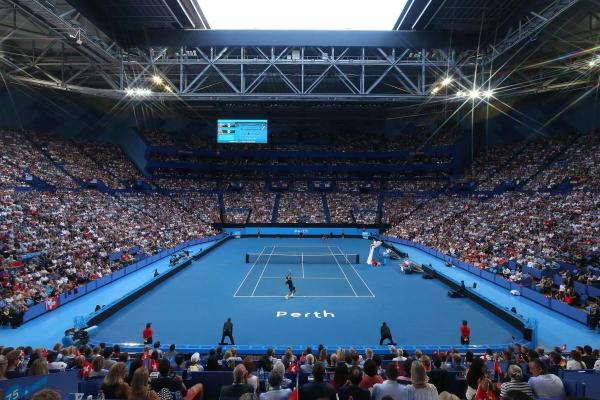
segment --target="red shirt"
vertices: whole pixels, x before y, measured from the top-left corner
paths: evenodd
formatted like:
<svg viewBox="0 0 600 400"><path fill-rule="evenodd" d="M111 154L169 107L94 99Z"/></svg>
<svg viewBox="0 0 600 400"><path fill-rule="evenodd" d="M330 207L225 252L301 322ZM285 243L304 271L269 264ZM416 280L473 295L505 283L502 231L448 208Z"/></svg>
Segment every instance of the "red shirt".
<svg viewBox="0 0 600 400"><path fill-rule="evenodd" d="M460 333L462 338L466 338L470 337L470 329L468 325L461 325L460 328Z"/></svg>
<svg viewBox="0 0 600 400"><path fill-rule="evenodd" d="M145 328L143 331L143 338L146 339L151 338L153 335L153 329L151 328Z"/></svg>

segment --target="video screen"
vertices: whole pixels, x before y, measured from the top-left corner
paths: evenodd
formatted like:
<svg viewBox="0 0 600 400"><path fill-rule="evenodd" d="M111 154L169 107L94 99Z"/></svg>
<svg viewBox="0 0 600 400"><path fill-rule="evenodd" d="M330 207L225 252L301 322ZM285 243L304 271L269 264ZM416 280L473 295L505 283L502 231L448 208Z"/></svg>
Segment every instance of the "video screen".
<svg viewBox="0 0 600 400"><path fill-rule="evenodd" d="M268 143L268 120L250 120L222 119L218 120L217 137L217 143Z"/></svg>

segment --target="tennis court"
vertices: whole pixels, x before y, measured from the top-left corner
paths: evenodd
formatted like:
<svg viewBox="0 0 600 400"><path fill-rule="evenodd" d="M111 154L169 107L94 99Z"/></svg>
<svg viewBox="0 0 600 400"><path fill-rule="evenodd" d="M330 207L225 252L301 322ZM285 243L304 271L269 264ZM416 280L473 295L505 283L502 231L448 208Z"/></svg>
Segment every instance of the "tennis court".
<svg viewBox="0 0 600 400"><path fill-rule="evenodd" d="M354 345L378 345L379 327L384 320L391 326L394 339L406 346L421 346L439 344L457 345L457 330L462 319L467 318L473 330L472 343L511 343L513 337L521 338L518 330L481 306L467 299L447 299L448 287L438 280L424 280L418 274L404 275L396 263L376 268L366 265L370 241L354 238L321 240L316 238L243 238L229 241L100 323L92 338L95 342L118 343L140 343L142 330L147 322L152 322L156 338L163 343L215 345L221 337L221 327L226 318L233 318L235 343L240 346L328 344L332 347ZM283 278L291 270L297 297L287 300L283 297L289 292ZM359 263L352 257L359 254ZM434 264L442 262L431 259Z"/></svg>
<svg viewBox="0 0 600 400"><path fill-rule="evenodd" d="M344 297L375 297L373 293L355 267L361 258L356 253L344 253L339 246L278 246L264 246L259 253L246 253L246 263L251 265L236 291L233 297L284 297L287 292L287 287L284 283L285 276L290 272L297 290L296 297L325 297L329 298Z"/></svg>

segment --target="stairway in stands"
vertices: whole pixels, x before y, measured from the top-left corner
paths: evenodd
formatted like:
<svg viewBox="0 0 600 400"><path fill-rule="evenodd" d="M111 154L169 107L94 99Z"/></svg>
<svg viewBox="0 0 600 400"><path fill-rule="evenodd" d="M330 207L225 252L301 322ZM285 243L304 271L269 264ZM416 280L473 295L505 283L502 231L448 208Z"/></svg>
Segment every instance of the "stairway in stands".
<svg viewBox="0 0 600 400"><path fill-rule="evenodd" d="M376 218L377 223L381 223L383 218L383 214L384 200L385 198L383 189L381 189L379 193L378 199L377 214L377 220Z"/></svg>
<svg viewBox="0 0 600 400"><path fill-rule="evenodd" d="M325 192L323 192L322 195L322 201L325 218L326 223L331 223L330 209L329 211L327 196Z"/></svg>
<svg viewBox="0 0 600 400"><path fill-rule="evenodd" d="M222 222L226 222L225 217L225 208L223 194L220 190L217 195L218 197L219 211L220 219Z"/></svg>
<svg viewBox="0 0 600 400"><path fill-rule="evenodd" d="M274 204L273 206L271 223L277 223L278 216L278 212L279 206L281 193L277 193L274 200Z"/></svg>

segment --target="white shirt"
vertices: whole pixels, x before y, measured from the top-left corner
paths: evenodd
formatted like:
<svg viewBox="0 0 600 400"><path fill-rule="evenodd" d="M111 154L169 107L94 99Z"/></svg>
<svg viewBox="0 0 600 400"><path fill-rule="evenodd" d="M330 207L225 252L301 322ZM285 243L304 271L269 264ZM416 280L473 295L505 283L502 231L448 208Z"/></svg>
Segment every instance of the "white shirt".
<svg viewBox="0 0 600 400"><path fill-rule="evenodd" d="M564 394L564 387L562 382L559 377L553 374L546 374L544 375L540 375L536 377L531 377L528 382L532 390L537 398L561 398Z"/></svg>
<svg viewBox="0 0 600 400"><path fill-rule="evenodd" d="M586 369L586 367L585 363L574 360L571 360L567 361L566 369L569 370L575 370L582 369Z"/></svg>
<svg viewBox="0 0 600 400"><path fill-rule="evenodd" d="M260 400L287 400L290 396L293 390L289 389L276 389L278 390L273 390L266 392L260 394Z"/></svg>
<svg viewBox="0 0 600 400"><path fill-rule="evenodd" d="M392 396L396 400L409 400L409 394L407 386L399 384L397 381L386 380L382 383L378 383L373 386L372 390L371 399L374 400L380 400L384 397L388 395Z"/></svg>

